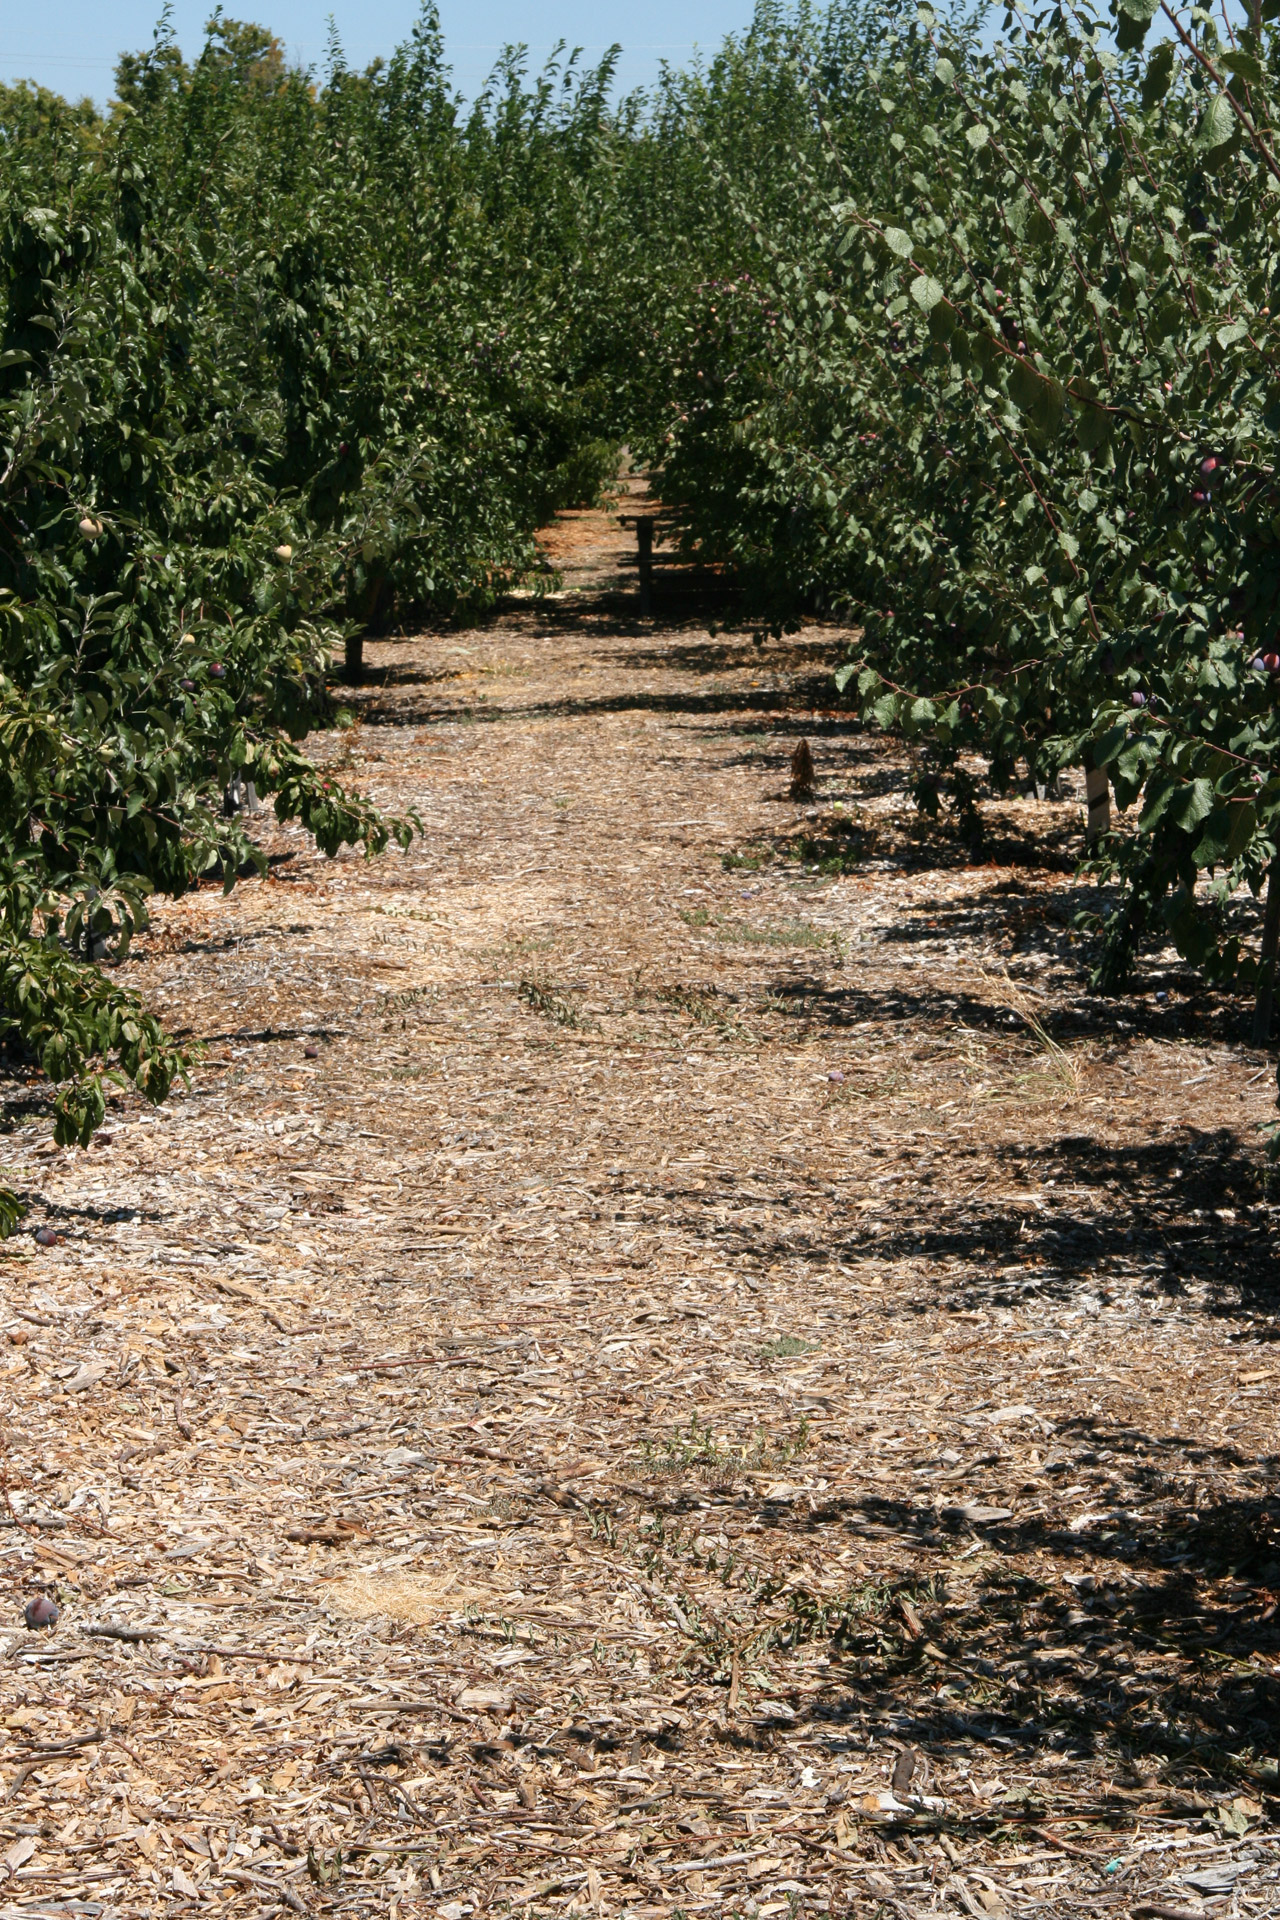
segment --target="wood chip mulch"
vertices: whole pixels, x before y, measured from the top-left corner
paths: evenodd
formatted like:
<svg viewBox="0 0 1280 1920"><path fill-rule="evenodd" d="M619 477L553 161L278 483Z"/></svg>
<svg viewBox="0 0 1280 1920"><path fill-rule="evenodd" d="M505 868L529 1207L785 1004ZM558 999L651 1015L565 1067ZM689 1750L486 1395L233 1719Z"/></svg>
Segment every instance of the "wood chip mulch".
<svg viewBox="0 0 1280 1920"><path fill-rule="evenodd" d="M1074 876L1080 796L987 804L982 842L915 817L907 753L830 710L831 632L765 644L711 630L716 583L659 569L652 621L637 618L629 536L607 513L569 516L547 536L564 591L510 602L486 627L376 643L351 730L313 743L318 758L426 825L409 854L327 862L264 814L256 824L271 876L165 905L118 975L206 1048L188 1089L156 1113L121 1095L89 1150L51 1150L45 1085L9 1063L0 1162L31 1205L22 1234L1 1249L0 1916L625 1914L1266 1914L1280 1912L1276 1738L1280 1664L1275 1225L1258 1129L1274 1096L1271 1062L1243 1047L1244 1014L1156 955L1131 1000L1091 1000ZM25 1629L23 1607L44 1591L62 1608L53 1630ZM798 740L811 743L815 791L788 797Z"/></svg>

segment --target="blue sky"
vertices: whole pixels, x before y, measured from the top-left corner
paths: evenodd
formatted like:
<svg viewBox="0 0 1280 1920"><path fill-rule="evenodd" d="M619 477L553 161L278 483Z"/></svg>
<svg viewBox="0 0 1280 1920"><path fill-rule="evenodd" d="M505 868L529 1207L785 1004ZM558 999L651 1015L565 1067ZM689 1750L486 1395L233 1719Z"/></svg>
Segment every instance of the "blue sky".
<svg viewBox="0 0 1280 1920"><path fill-rule="evenodd" d="M597 57L615 40L625 48L619 77L627 87L651 80L663 59L683 64L697 47L713 51L725 34L748 24L752 0L646 0L643 6L621 4L623 0L441 0L441 14L457 85L474 95L504 43L524 41L538 58L562 38ZM0 16L0 80L28 78L75 98L87 93L102 103L109 96L114 63L120 52L148 46L162 0L46 0L38 7L20 8L10 0ZM322 62L328 13L334 14L350 65L362 66L403 39L416 11L416 0L226 0L226 14L258 21L280 35L292 57L305 65ZM197 49L213 0L176 0L173 24L185 52Z"/></svg>

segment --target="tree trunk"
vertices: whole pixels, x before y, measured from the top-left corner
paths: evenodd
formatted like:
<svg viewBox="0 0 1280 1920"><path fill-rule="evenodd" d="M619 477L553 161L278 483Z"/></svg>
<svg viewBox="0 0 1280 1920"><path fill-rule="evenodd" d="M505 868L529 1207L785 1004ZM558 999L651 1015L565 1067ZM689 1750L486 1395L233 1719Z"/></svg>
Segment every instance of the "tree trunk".
<svg viewBox="0 0 1280 1920"><path fill-rule="evenodd" d="M1272 861L1268 871L1259 976L1251 1039L1255 1047L1266 1047L1270 1041L1277 952L1280 947L1280 855Z"/></svg>
<svg viewBox="0 0 1280 1920"><path fill-rule="evenodd" d="M360 684L363 677L363 650L364 638L362 634L346 638L344 653L344 680L349 684Z"/></svg>
<svg viewBox="0 0 1280 1920"><path fill-rule="evenodd" d="M1111 819L1108 776L1105 769L1088 768L1086 772L1087 819L1086 824L1086 842L1091 843L1110 829Z"/></svg>

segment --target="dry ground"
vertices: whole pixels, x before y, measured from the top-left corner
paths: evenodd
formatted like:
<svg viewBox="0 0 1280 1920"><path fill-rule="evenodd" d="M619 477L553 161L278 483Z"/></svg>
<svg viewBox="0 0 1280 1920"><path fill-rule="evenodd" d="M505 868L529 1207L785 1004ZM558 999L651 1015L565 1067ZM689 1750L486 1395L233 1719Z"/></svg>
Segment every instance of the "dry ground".
<svg viewBox="0 0 1280 1920"><path fill-rule="evenodd" d="M325 862L297 834L261 824L271 877L164 907L122 975L208 1048L190 1089L157 1114L123 1099L91 1150L52 1152L40 1085L7 1084L4 1162L32 1205L26 1232L2 1251L6 1489L0 1914L547 1913L1266 1913L1280 1911L1275 1752L1280 1554L1275 1474L1275 1261L1256 1130L1274 1097L1269 1063L1239 1045L1239 1013L1157 966L1131 1002L1092 1003L1073 920L1077 800L992 809L981 848L915 826L902 753L827 712L832 634L765 647L708 633L693 583L663 582L651 624L610 576L627 541L601 516L582 516L549 537L569 584L554 601L513 603L486 628L379 645L352 731L315 742L317 755L426 828L407 856ZM787 757L807 734L823 784L810 806L785 799ZM26 1633L20 1611L42 1583L63 1601L54 1633Z"/></svg>

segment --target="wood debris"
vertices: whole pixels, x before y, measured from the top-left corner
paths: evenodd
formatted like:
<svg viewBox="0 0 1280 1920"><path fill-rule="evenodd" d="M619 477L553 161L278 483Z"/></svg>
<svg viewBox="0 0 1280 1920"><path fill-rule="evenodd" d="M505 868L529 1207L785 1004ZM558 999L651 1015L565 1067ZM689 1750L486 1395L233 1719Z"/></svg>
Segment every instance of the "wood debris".
<svg viewBox="0 0 1280 1920"><path fill-rule="evenodd" d="M31 1202L28 1230L0 1252L4 1287L0 1915L270 1914L835 1913L1260 1913L1275 1910L1280 1503L1274 1487L1274 1227L1255 1144L1270 1075L1241 1069L1230 1004L1183 992L1165 956L1136 1000L1101 1010L1086 994L1064 846L1080 831L1080 804L1023 799L992 810L979 854L913 816L907 756L831 711L828 631L767 647L706 634L704 609L666 572L643 631L617 574L627 538L599 514L571 521L569 591L507 608L487 628L377 644L354 728L315 752L428 827L409 854L329 863L262 818L270 878L164 905L122 972L206 1048L190 1089L157 1113L122 1098L91 1148L50 1152L40 1084L6 1083L6 1175ZM780 827L777 794L798 731L821 742L823 803ZM53 1631L27 1632L22 1608L40 1590L62 1607Z"/></svg>

